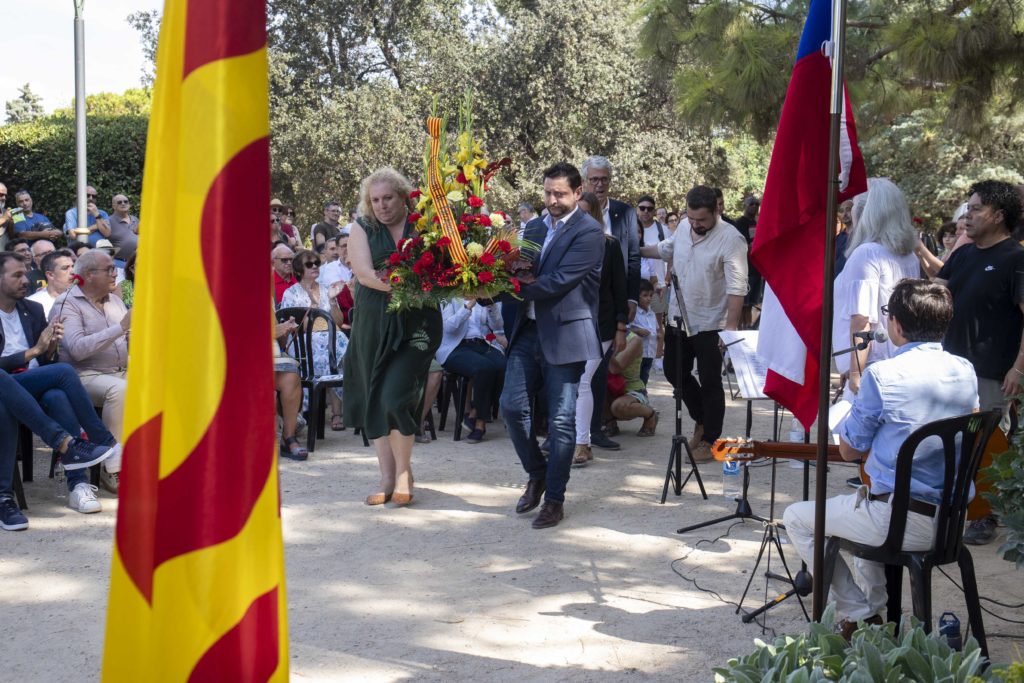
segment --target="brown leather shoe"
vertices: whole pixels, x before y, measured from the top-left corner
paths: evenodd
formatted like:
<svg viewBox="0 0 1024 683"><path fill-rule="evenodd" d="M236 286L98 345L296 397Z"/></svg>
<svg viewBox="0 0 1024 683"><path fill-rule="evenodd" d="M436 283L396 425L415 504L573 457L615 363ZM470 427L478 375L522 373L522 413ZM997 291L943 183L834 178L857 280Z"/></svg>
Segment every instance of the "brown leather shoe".
<svg viewBox="0 0 1024 683"><path fill-rule="evenodd" d="M697 446L691 449L691 451L694 461L698 463L704 463L714 461L714 456L711 451L711 445L706 441L701 440Z"/></svg>
<svg viewBox="0 0 1024 683"><path fill-rule="evenodd" d="M541 529L555 526L564 518L563 508L563 504L551 501L545 501L539 513L532 523L533 529Z"/></svg>
<svg viewBox="0 0 1024 683"><path fill-rule="evenodd" d="M851 639L853 634L858 628L858 622L845 619L836 624L836 630L848 643ZM884 624L880 615L875 615L864 620L864 624L880 626Z"/></svg>
<svg viewBox="0 0 1024 683"><path fill-rule="evenodd" d="M693 435L688 443L691 449L692 450L696 449L703 439L704 431L703 424L695 423Z"/></svg>
<svg viewBox="0 0 1024 683"><path fill-rule="evenodd" d="M546 489L546 481L541 478L536 480L529 480L524 493L519 500L516 507L516 512L522 514L530 511L536 508L540 503L543 495Z"/></svg>

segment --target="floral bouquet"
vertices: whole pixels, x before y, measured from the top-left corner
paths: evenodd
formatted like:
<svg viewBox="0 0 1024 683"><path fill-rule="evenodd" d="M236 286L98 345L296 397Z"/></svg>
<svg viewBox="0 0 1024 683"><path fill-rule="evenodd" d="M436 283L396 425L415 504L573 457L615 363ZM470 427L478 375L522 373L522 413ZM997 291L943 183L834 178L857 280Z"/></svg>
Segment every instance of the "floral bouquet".
<svg viewBox="0 0 1024 683"><path fill-rule="evenodd" d="M517 230L503 211L487 211L485 198L490 182L500 169L510 164L509 157L490 163L473 132L472 99L468 92L459 110L458 129L454 154L449 154L445 120L433 115L427 119L429 138L424 156L425 186L413 192L410 198L418 202L409 220L415 224L417 235L400 241L390 259L387 278L392 287L389 311L438 306L441 302L458 297L492 298L503 293L517 294L521 286L512 273L525 243L517 237Z"/></svg>

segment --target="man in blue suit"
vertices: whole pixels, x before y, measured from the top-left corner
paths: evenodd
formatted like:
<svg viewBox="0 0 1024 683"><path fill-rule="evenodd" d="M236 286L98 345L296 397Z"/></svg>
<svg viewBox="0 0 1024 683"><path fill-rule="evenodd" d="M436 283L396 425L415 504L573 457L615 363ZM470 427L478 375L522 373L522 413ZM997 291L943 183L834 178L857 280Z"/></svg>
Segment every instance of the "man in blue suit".
<svg viewBox="0 0 1024 683"><path fill-rule="evenodd" d="M575 408L579 379L586 361L602 357L597 325L600 275L604 251L604 232L599 223L576 207L582 191L582 179L577 168L562 161L543 171L544 199L549 215L529 221L523 237L540 248L523 254L524 259L533 261L530 270L520 276L522 301L514 328L510 334L505 383L500 401L507 430L530 481L515 510L525 514L538 506L544 495L544 505L531 526L538 529L556 526L563 517L563 504L575 443ZM546 401L549 414L550 453L545 461L533 432L530 403L533 396Z"/></svg>

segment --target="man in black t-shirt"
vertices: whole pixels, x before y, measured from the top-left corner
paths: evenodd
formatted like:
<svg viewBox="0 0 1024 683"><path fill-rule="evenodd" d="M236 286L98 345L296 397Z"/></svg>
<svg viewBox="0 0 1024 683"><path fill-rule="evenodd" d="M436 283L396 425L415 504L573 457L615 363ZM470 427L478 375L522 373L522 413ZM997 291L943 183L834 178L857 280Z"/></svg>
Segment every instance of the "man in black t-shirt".
<svg viewBox="0 0 1024 683"><path fill-rule="evenodd" d="M1021 217L1022 201L1015 187L1009 183L987 180L971 186L966 219L966 233L974 242L956 250L938 272L936 279L950 287L954 302L954 313L943 344L946 351L966 358L973 364L978 380L980 410L1002 409L1007 416L1009 400L1021 392L1024 374L1024 248L1011 238L1011 231ZM969 544L987 543L995 537L995 518L987 518L973 521L964 539ZM1004 431L1009 425L1009 418L1004 416Z"/></svg>
<svg viewBox="0 0 1024 683"><path fill-rule="evenodd" d="M312 243L314 247L324 244L329 239L336 238L342 234L342 228L339 222L342 212L341 206L335 202L330 202L324 206L324 220L314 225L311 230Z"/></svg>

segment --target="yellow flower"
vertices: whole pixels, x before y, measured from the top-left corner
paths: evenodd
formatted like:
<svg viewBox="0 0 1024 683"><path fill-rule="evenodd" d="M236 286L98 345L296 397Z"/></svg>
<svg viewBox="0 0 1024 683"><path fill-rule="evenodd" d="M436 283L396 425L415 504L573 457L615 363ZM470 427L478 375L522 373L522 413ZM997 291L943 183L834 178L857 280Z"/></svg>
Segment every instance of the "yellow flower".
<svg viewBox="0 0 1024 683"><path fill-rule="evenodd" d="M466 251L468 255L475 258L479 258L484 252L484 248L481 244L474 242L470 242L466 247Z"/></svg>
<svg viewBox="0 0 1024 683"><path fill-rule="evenodd" d="M420 196L416 206L417 212L423 213L423 211L432 200L428 194L425 193Z"/></svg>
<svg viewBox="0 0 1024 683"><path fill-rule="evenodd" d="M474 165L468 164L463 167L463 173L465 177L468 182L472 182L476 177L476 173Z"/></svg>

